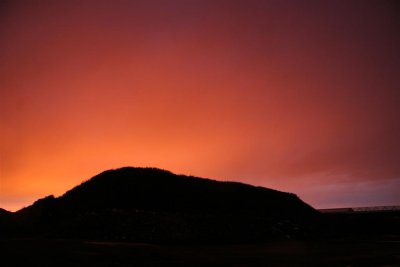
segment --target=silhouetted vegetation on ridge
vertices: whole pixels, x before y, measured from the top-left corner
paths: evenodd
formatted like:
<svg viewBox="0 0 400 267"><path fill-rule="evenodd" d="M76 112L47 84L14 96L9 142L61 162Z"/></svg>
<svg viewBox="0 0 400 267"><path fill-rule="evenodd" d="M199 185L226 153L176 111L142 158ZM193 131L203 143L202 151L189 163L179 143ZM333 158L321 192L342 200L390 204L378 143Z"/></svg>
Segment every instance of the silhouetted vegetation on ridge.
<svg viewBox="0 0 400 267"><path fill-rule="evenodd" d="M320 214L293 194L235 182L225 182L174 174L168 171L152 168L138 168L126 167L101 173L57 198L51 196L38 200L32 205L17 212L14 217L19 227L15 234L40 236L81 238L154 242L179 242L184 241L203 242L216 241L220 242L251 241L258 241L274 239L300 238L309 235L314 220Z"/></svg>
<svg viewBox="0 0 400 267"><path fill-rule="evenodd" d="M4 209L0 208L0 215L8 215L12 213Z"/></svg>

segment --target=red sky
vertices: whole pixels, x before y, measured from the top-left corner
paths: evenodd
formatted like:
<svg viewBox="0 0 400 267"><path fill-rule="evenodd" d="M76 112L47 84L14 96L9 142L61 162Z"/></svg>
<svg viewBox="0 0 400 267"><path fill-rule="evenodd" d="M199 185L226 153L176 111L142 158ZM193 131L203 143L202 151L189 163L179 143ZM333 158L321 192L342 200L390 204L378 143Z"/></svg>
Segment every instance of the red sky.
<svg viewBox="0 0 400 267"><path fill-rule="evenodd" d="M316 208L400 204L400 110L399 5L397 1L199 1L195 0L145 1L33 1L2 1L0 9L0 164L0 207L15 211L48 194L59 195L103 170L125 166L149 166L167 169L173 172L223 180L233 180L293 192Z"/></svg>

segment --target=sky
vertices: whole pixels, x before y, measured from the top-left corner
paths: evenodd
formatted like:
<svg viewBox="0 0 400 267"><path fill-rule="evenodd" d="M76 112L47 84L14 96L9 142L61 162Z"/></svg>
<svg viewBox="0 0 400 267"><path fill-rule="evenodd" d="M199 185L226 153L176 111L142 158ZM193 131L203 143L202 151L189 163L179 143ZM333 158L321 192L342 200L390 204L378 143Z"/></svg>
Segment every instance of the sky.
<svg viewBox="0 0 400 267"><path fill-rule="evenodd" d="M177 173L222 180L237 181L294 193L315 208L400 205L400 80L400 26L398 1L291 1L150 0L144 1L112 0L84 1L21 0L0 2L0 207L14 211L31 204L37 199L52 194L57 196L104 170L125 166L158 167Z"/></svg>

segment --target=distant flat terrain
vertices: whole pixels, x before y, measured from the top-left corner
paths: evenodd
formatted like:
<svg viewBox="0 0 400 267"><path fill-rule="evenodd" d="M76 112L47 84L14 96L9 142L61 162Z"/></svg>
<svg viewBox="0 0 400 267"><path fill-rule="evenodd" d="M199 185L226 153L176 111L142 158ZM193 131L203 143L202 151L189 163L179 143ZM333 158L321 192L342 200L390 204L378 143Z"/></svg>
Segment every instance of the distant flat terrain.
<svg viewBox="0 0 400 267"><path fill-rule="evenodd" d="M293 241L283 241L260 244L226 245L158 245L135 243L111 242L102 242L79 240L33 239L0 239L0 246L2 266L238 266L278 266L282 267L303 266L339 266L343 267L350 266L354 267L361 266L400 267L400 236L393 235L360 240L350 239L337 239L307 242Z"/></svg>

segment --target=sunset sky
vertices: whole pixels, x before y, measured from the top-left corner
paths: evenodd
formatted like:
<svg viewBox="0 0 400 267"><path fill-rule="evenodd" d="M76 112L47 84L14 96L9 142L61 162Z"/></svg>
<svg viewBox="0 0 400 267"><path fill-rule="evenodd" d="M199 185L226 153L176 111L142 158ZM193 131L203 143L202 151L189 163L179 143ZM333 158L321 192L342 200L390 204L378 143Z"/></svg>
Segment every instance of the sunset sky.
<svg viewBox="0 0 400 267"><path fill-rule="evenodd" d="M148 166L166 169L178 173L223 180L239 181L294 193L316 208L387 205L400 205L400 6L398 1L257 1L209 0L77 1L32 0L28 1L0 1L0 207L14 211L50 194L59 195L104 170L126 166Z"/></svg>

